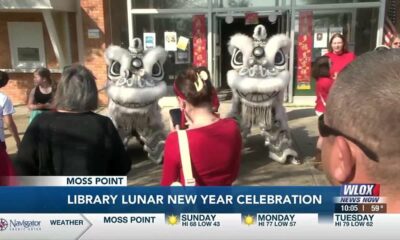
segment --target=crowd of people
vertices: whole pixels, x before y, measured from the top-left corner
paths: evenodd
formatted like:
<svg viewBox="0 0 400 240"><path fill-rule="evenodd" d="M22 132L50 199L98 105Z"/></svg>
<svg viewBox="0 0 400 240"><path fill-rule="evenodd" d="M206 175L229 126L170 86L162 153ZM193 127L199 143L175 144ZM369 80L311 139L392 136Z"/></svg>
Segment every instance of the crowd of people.
<svg viewBox="0 0 400 240"><path fill-rule="evenodd" d="M317 145L319 160L316 160L318 167L323 169L333 184L352 183L381 183L383 194L398 207L400 187L398 183L400 164L398 164L400 131L399 84L400 72L398 66L400 62L400 50L372 51L356 58L354 54L347 49L346 39L340 34L336 34L330 39L329 52L314 61L312 74L316 81L316 104L315 111L318 116L318 126L320 134ZM57 86L53 85L49 71L43 67L34 72L35 87L30 93L28 106L32 111L32 120L21 142L12 115L15 111L9 98L0 92L0 157L0 176L17 175L125 175L131 170L131 163L120 137L111 120L107 117L94 113L98 103L98 92L93 74L82 65L74 65L65 69ZM239 126L235 120L228 118L222 119L217 112L219 104L216 92L211 83L208 71L203 68L189 68L178 75L173 87L179 103L179 111L183 123L173 124L165 144L161 185L168 186L176 184L188 185L187 166L186 158L189 154L189 167L193 185L199 186L232 185L239 173L242 144ZM4 125L5 123L15 139L18 149L16 159L12 162L7 154L4 139ZM0 87L4 87L8 81L7 73L0 72ZM394 37L392 46L400 46L400 38ZM9 184L3 178L0 184L5 185ZM184 141L188 142L185 154Z"/></svg>
<svg viewBox="0 0 400 240"><path fill-rule="evenodd" d="M54 111L46 111L35 117L24 134L14 165L18 174L31 176L40 175L95 175L99 176L110 175L125 175L131 170L131 161L128 157L121 139L111 120L107 117L94 113L98 106L98 95L95 78L88 69L80 65L76 65L65 69L59 82L54 98L54 102L45 104L54 105Z"/></svg>
<svg viewBox="0 0 400 240"><path fill-rule="evenodd" d="M316 59L313 64L312 74L316 82L316 102L315 111L318 118L318 127L320 135L317 142L315 160L316 168L323 170L332 184L337 185L348 183L381 183L381 196L387 196L388 212L400 212L400 188L398 176L400 165L398 161L400 145L400 112L398 107L400 90L400 73L397 67L400 61L400 36L393 36L390 46L382 46L355 59L355 55L348 51L346 39L340 33L331 37L329 50L327 54Z"/></svg>
<svg viewBox="0 0 400 240"><path fill-rule="evenodd" d="M122 143L121 139L111 120L107 117L94 113L98 106L98 93L95 78L89 70L81 65L74 65L64 70L56 90L52 83L49 70L45 68L38 68L34 73L34 87L29 94L28 107L31 111L28 127L21 142L12 115L15 111L9 98L0 92L0 112L5 122L16 141L18 152L13 162L9 158L5 147L3 122L1 120L0 145L0 176L25 175L30 176L51 175L125 175L131 170L131 162ZM6 72L0 72L0 83L1 87L5 86L9 80ZM8 185L10 178L2 177L0 185Z"/></svg>
<svg viewBox="0 0 400 240"><path fill-rule="evenodd" d="M5 94L0 94L1 108L5 122L15 138L18 148L18 152L13 162L9 159L4 140L4 131L0 132L1 142L1 157L0 176L20 175L27 176L47 176L92 175L96 176L113 175L127 175L131 168L131 160L128 156L126 150L118 133L110 118L94 113L98 106L98 92L94 76L91 71L81 65L73 65L65 69L57 86L53 85L49 70L45 68L39 68L34 73L34 87L29 94L28 107L31 111L28 127L20 143L18 132L12 119L12 115L15 111L9 98ZM196 185L231 185L238 175L241 155L241 137L239 127L234 119L221 119L218 113L219 103L215 88L211 85L210 74L206 68L190 68L179 75L174 84L174 88L179 102L179 111L182 117L182 123L172 127L171 132L166 141L164 156L164 168L160 185L170 185L175 182L180 182L185 185L181 164L180 147L176 132L186 128L189 145L191 167L193 171L193 177L196 181ZM8 80L8 74L1 72L1 85L4 86ZM3 178L1 185L8 185L7 178Z"/></svg>

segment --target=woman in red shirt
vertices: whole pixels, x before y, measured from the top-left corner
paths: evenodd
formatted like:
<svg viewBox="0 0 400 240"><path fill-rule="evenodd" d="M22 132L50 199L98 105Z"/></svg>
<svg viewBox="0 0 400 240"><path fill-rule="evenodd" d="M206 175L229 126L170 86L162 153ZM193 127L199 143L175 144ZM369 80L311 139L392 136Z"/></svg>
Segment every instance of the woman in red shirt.
<svg viewBox="0 0 400 240"><path fill-rule="evenodd" d="M235 120L229 118L221 119L214 113L212 105L212 86L208 76L201 76L206 71L200 71L190 68L178 76L174 83L174 90L177 96L180 108L187 119L191 123L187 131L191 161L193 176L195 178L197 186L227 186L232 185L238 175L240 163L242 145L240 131L239 127ZM173 182L178 181L184 186L184 179L180 154L178 137L176 132L171 132L166 140L164 154L164 162L162 176L161 185L166 186L170 186Z"/></svg>
<svg viewBox="0 0 400 240"><path fill-rule="evenodd" d="M332 36L330 40L328 50L330 51L324 56L328 56L331 61L330 72L331 77L335 80L337 76L347 65L353 61L356 57L352 52L348 51L347 41L346 40L342 34L338 33L337 33Z"/></svg>
<svg viewBox="0 0 400 240"><path fill-rule="evenodd" d="M332 85L334 81L331 77L330 72L330 60L328 56L322 56L317 58L313 64L312 69L312 75L316 82L316 102L315 111L318 116L322 115L325 111L326 104L328 97L329 92ZM316 149L315 158L313 162L312 162L317 169L322 170L321 157L321 152L322 138L318 138Z"/></svg>

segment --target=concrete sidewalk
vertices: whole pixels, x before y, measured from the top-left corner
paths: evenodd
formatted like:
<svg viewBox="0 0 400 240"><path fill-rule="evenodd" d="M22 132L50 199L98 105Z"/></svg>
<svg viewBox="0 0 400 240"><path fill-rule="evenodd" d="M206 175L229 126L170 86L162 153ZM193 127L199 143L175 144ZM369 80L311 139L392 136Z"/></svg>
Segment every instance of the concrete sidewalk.
<svg viewBox="0 0 400 240"><path fill-rule="evenodd" d="M263 146L264 141L258 129L254 128L244 147L242 154L242 160L240 172L236 185L249 185L258 186L269 185L274 186L278 185L282 186L287 185L330 185L324 174L314 168L310 162L313 157L318 134L317 127L317 117L315 116L314 109L309 107L287 107L289 122L295 146L300 156L305 162L301 165L283 165L273 161L268 158L267 149ZM148 160L140 145L133 140L128 150L133 161L132 170L128 176L128 184L132 185L151 186L158 185L161 177L162 166L155 164ZM16 112L13 116L18 128L21 140L26 129L29 116L29 112L26 106L16 106ZM176 106L174 99L160 100L164 122L168 125L168 112L170 108ZM12 157L17 151L14 140L6 129L6 140L8 152ZM220 111L222 116L229 112L231 103L227 101L221 103ZM102 107L98 112L105 115L107 111Z"/></svg>

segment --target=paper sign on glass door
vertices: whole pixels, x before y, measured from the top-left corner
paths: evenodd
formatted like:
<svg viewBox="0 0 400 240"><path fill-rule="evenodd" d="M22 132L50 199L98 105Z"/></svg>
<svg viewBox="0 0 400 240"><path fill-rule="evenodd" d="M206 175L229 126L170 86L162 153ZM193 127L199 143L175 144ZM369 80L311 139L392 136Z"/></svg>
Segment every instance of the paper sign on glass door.
<svg viewBox="0 0 400 240"><path fill-rule="evenodd" d="M149 48L154 48L156 45L156 34L154 33L143 33L144 50L151 49Z"/></svg>
<svg viewBox="0 0 400 240"><path fill-rule="evenodd" d="M177 48L181 50L185 51L187 47L189 42L189 38L188 38L181 36L180 36L178 40Z"/></svg>
<svg viewBox="0 0 400 240"><path fill-rule="evenodd" d="M164 47L166 51L177 51L177 33L175 32L164 32L164 41L165 45Z"/></svg>

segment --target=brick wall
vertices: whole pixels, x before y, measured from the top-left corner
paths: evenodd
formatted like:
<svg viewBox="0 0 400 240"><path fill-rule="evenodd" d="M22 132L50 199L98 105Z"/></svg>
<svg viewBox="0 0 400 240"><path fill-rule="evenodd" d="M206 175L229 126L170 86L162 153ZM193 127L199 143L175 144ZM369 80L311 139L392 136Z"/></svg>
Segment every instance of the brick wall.
<svg viewBox="0 0 400 240"><path fill-rule="evenodd" d="M83 35L83 42L85 51L84 56L85 58L83 64L93 72L97 79L97 83L99 90L105 86L107 79L107 69L103 55L106 47L111 40L111 36L109 32L110 21L107 6L107 0L80 0L80 6L82 11ZM43 27L47 67L51 69L58 69L59 67L42 14L40 13L14 12L1 12L0 17L0 69L12 69L9 39L8 35L7 22L14 21L41 22ZM26 104L27 94L33 86L32 73L11 73L9 82L7 86L0 90L9 96L14 104ZM75 12L68 15L69 22L72 53L72 62L78 62L78 50L76 29ZM99 38L91 39L88 36L88 29L99 29L100 34ZM105 104L109 101L104 91L100 91L100 104ZM59 79L60 74L53 74L53 79Z"/></svg>
<svg viewBox="0 0 400 240"><path fill-rule="evenodd" d="M84 63L86 67L92 70L97 79L97 85L99 89L103 88L105 86L107 79L107 69L105 61L103 56L106 46L106 41L109 39L105 37L108 33L107 21L105 11L106 13L106 7L105 0L81 0L80 2L82 11L83 33L85 53L85 59ZM95 39L88 38L88 29L99 29L100 34L99 38ZM108 100L106 95L104 91L101 91L99 97L101 104L106 104Z"/></svg>
<svg viewBox="0 0 400 240"><path fill-rule="evenodd" d="M12 68L11 59L10 46L8 33L7 22L41 22L42 24L44 36L45 53L46 57L46 61L49 68L58 68L58 62L53 49L51 43L47 29L41 13L30 13L8 12L2 12L0 15L0 32L1 36L0 41L0 68L8 68L8 69Z"/></svg>

